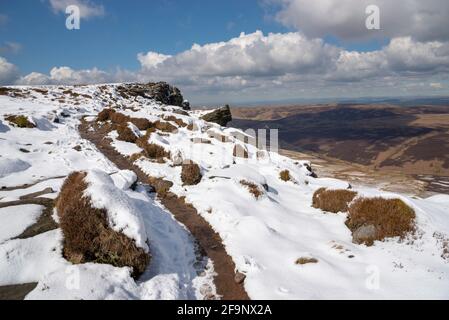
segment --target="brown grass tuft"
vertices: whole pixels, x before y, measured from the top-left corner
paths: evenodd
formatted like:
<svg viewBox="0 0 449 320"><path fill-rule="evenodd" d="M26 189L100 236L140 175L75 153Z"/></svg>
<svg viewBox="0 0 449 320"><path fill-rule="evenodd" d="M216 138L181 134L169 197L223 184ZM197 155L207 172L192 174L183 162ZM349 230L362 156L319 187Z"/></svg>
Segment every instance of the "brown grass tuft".
<svg viewBox="0 0 449 320"><path fill-rule="evenodd" d="M196 185L201 182L202 177L200 168L197 164L192 162L193 161L186 161L186 163L182 164L182 166L181 179L184 185Z"/></svg>
<svg viewBox="0 0 449 320"><path fill-rule="evenodd" d="M257 199L264 194L264 193L259 186L251 182L245 180L241 180L240 183L241 184L246 187L247 187L250 193Z"/></svg>
<svg viewBox="0 0 449 320"><path fill-rule="evenodd" d="M301 258L297 259L295 263L298 265L302 265L309 264L314 263L312 264L318 263L318 260L315 258L303 257L299 257Z"/></svg>
<svg viewBox="0 0 449 320"><path fill-rule="evenodd" d="M171 133L177 131L177 128L170 123L168 122L158 121L154 123L154 127L158 130L162 131L163 132Z"/></svg>
<svg viewBox="0 0 449 320"><path fill-rule="evenodd" d="M104 109L98 113L97 118L97 122L104 122L110 120L112 114L116 112L114 109L110 108L106 108Z"/></svg>
<svg viewBox="0 0 449 320"><path fill-rule="evenodd" d="M36 126L32 123L30 122L26 116L22 115L11 115L6 117L5 116L5 120L14 125L20 128L35 128Z"/></svg>
<svg viewBox="0 0 449 320"><path fill-rule="evenodd" d="M320 209L324 211L335 213L342 212L347 212L349 203L356 197L357 193L353 191L341 189L342 190L328 190L325 188L320 188L314 193L312 206L315 208Z"/></svg>
<svg viewBox="0 0 449 320"><path fill-rule="evenodd" d="M279 176L281 180L286 182L291 180L291 178L289 170L284 170L280 172Z"/></svg>
<svg viewBox="0 0 449 320"><path fill-rule="evenodd" d="M89 198L84 196L84 192L87 186L84 180L86 173L82 172L76 172L69 175L65 181L56 202L56 207L60 222L60 226L62 230L64 238L64 256L74 264L90 262L110 264L117 267L121 267L128 266L133 268L133 276L137 277L143 273L149 261L150 257L143 249L136 246L134 241L123 234L112 230L108 223L106 210L96 209L91 206Z"/></svg>
<svg viewBox="0 0 449 320"><path fill-rule="evenodd" d="M127 116L119 112L114 112L110 114L110 119L113 124L119 125L123 125L127 124L130 120L130 117Z"/></svg>
<svg viewBox="0 0 449 320"><path fill-rule="evenodd" d="M148 119L142 118L129 118L129 122L130 122L135 125L138 129L143 131L148 129L152 127L153 125Z"/></svg>
<svg viewBox="0 0 449 320"><path fill-rule="evenodd" d="M172 115L170 116L168 116L164 117L165 122L166 121L170 121L174 122L180 127L186 127L188 126L183 120L176 117Z"/></svg>
<svg viewBox="0 0 449 320"><path fill-rule="evenodd" d="M130 122L136 126L140 130L146 130L152 127L153 125L148 119L142 118L136 118L130 117L114 110L110 108L106 108L99 113L97 117L97 121L102 122L106 121L111 120L111 122L117 125L124 125Z"/></svg>
<svg viewBox="0 0 449 320"><path fill-rule="evenodd" d="M146 155L142 154L144 153L142 152L138 153L135 153L130 156L129 157L130 161L133 163Z"/></svg>
<svg viewBox="0 0 449 320"><path fill-rule="evenodd" d="M138 137L133 131L127 124L123 125L119 125L117 128L118 136L118 140L127 142L134 143L137 141Z"/></svg>
<svg viewBox="0 0 449 320"><path fill-rule="evenodd" d="M359 243L364 243L371 246L375 240L381 240L392 237L399 237L403 238L409 233L414 231L415 227L414 221L415 217L415 211L400 199L386 199L378 197L379 198L361 198L356 200L350 207L346 225L353 233L360 228L364 226L374 226L375 232L372 237L364 239Z"/></svg>
<svg viewBox="0 0 449 320"><path fill-rule="evenodd" d="M148 135L145 135L145 136L138 138L136 142L136 145L143 149L143 153L147 158L159 160L159 159L168 158L170 157L170 152L167 151L161 146L151 143L148 142Z"/></svg>

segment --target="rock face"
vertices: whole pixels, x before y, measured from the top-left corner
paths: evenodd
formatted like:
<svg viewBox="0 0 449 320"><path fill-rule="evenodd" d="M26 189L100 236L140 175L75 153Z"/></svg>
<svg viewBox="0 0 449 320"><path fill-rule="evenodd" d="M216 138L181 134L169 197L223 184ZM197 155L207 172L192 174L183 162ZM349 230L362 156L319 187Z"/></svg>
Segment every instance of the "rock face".
<svg viewBox="0 0 449 320"><path fill-rule="evenodd" d="M376 230L375 226L371 225L364 225L359 228L353 232L353 242L357 244L361 244L365 242L374 238L376 234Z"/></svg>
<svg viewBox="0 0 449 320"><path fill-rule="evenodd" d="M161 103L182 107L183 105L184 99L179 89L173 86L172 86L165 82L159 82L157 83L148 83L146 86L149 90L152 97L158 101L163 102Z"/></svg>
<svg viewBox="0 0 449 320"><path fill-rule="evenodd" d="M118 92L124 97L133 96L135 97L140 96L146 98L152 98L159 102L164 104L178 106L183 108L184 99L179 89L164 82L151 83L151 82L147 84L128 84L122 85L117 88Z"/></svg>
<svg viewBox="0 0 449 320"><path fill-rule="evenodd" d="M182 104L182 109L187 111L190 110L191 110L190 103L188 100L184 100Z"/></svg>
<svg viewBox="0 0 449 320"><path fill-rule="evenodd" d="M214 111L203 116L202 119L206 121L216 123L222 126L226 126L231 120L232 122L232 116L229 105L224 106L226 107L220 108Z"/></svg>

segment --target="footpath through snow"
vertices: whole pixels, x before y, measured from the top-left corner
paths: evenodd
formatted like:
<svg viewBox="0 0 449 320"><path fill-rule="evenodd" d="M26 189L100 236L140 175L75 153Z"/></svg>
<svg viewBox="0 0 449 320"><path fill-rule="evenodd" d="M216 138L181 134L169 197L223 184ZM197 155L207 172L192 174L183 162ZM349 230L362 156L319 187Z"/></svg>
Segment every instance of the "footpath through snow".
<svg viewBox="0 0 449 320"><path fill-rule="evenodd" d="M0 186L10 187L27 184L50 177L66 175L72 171L99 169L111 174L120 170L102 154L102 149L81 138L77 130L81 118L93 123L100 111L111 106L118 112L128 117L162 122L157 130L148 132L131 127L137 138L144 138L148 144L157 145L171 155L156 160L145 157L144 145L119 140L119 132L107 121L92 129L92 134L107 134L109 146L148 176L165 181L166 190L192 206L220 237L251 299L434 299L449 298L449 196L437 195L427 199L383 192L372 188L353 186L360 195L371 197L400 198L414 209L416 214L416 233L404 241L389 239L369 247L352 243L351 231L345 226L346 213L331 214L312 207L312 195L320 187L347 189L349 183L333 179L311 177L308 161L295 161L274 153L259 150L246 143L243 132L201 120L202 112L193 111L187 112L178 107L163 104L147 97L138 88L128 92L120 85L70 87L16 88L15 97L0 96L2 111L0 118ZM67 270L73 267L61 256L61 232L57 229L26 239L10 240L35 220L38 214L35 207L23 207L23 217L30 221L15 221L0 237L0 286L36 282L40 283L26 298L149 299L203 298L216 291L212 280L213 268L212 261L202 261L199 269L194 239L188 231L141 186L132 191L122 178L113 180L116 188L122 188L142 217L153 258L149 269L137 283L129 276L129 269L87 263L77 267L81 285L79 290L69 290L66 284ZM52 187L55 198L64 179L54 179L39 183L26 190L0 190L0 203L19 199L21 195ZM202 176L200 184L188 186L182 180L180 162L188 159L199 165ZM17 128L5 120L7 114L24 115L35 124L36 128ZM103 189L95 189L93 193L98 202L107 203L110 194ZM236 145L246 152L248 159L235 156ZM290 182L280 179L280 173L287 169L291 176ZM297 264L299 258L313 259L317 263ZM0 208L0 217L11 212ZM141 241L143 236L137 232L136 240ZM117 212L118 223L124 216Z"/></svg>

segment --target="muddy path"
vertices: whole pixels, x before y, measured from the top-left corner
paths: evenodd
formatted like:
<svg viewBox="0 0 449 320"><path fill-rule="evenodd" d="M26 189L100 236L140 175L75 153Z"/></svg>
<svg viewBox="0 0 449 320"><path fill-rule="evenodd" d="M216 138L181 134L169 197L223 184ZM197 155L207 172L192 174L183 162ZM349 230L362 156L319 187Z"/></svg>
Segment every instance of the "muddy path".
<svg viewBox="0 0 449 320"><path fill-rule="evenodd" d="M210 258L213 262L216 274L214 281L217 290L217 294L226 300L250 300L241 281L236 281L235 265L231 258L227 253L220 237L212 228L207 221L202 218L197 212L195 208L189 204L185 203L184 199L177 196L169 192L165 192L166 188L158 186L166 186L168 182L161 179L156 179L148 176L128 159L117 152L110 144L111 141L107 138L108 128L101 128L94 123L90 123L83 120L79 127L79 131L82 138L87 140L94 144L103 154L121 170L131 170L135 172L140 182L149 184L155 187L156 191L161 202L174 216L177 220L186 226L197 241L202 254Z"/></svg>
<svg viewBox="0 0 449 320"><path fill-rule="evenodd" d="M38 284L39 283L29 283L25 284L16 285L4 286L0 286L0 300L24 300L27 294L34 290Z"/></svg>
<svg viewBox="0 0 449 320"><path fill-rule="evenodd" d="M18 186L9 187L3 186L0 187L0 191L12 191L24 189L27 189L40 183L51 180L61 179L67 177L65 176L53 176L55 177L51 177L38 180L32 183L20 185Z"/></svg>

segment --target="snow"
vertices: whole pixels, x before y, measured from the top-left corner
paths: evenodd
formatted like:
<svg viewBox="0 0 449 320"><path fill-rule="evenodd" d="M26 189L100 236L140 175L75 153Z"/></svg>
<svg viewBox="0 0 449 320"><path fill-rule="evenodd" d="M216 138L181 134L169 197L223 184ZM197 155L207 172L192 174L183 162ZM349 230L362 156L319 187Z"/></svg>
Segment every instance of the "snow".
<svg viewBox="0 0 449 320"><path fill-rule="evenodd" d="M196 127L193 131L183 128L167 135L151 134L148 140L169 150L176 162L189 159L200 165L204 177L197 186L184 186L180 178L181 168L170 161L159 164L142 158L135 162L146 174L173 182L172 192L186 199L221 237L227 252L236 264L236 269L246 275L245 288L251 299L449 299L449 261L443 258L442 239L449 239L449 195L437 195L426 199L384 192L377 189L354 185L353 189L363 196L371 197L400 198L415 209L417 230L414 237L403 241L389 239L369 247L353 244L350 231L345 225L346 213L330 214L311 207L313 193L319 188L349 188L348 182L329 178L312 178L307 168L309 161L295 161L272 152L258 153L255 147L248 145L250 159L233 158L234 143L244 144L241 131L204 122L198 118L206 111L191 112L189 116L174 114L175 107L161 105L150 99L125 99L114 92L115 85L108 85L103 92L93 85L77 87L47 87L48 95L35 94L35 99L22 99L0 96L2 111L0 115L0 186L17 186L39 182L31 187L10 191L0 190L0 202L18 200L21 196L50 187L56 192L47 197L56 197L64 179L54 177L65 176L76 170L87 171L87 193L95 207L107 209L110 226L136 241L137 245L150 251L152 259L143 276L137 281L131 278L129 269L89 263L73 266L62 257L62 235L59 229L24 240L11 240L37 219L37 208L21 206L20 214L15 207L0 209L0 285L39 282L38 287L28 295L27 299L201 299L210 294L215 295L213 261L206 259L198 261L198 252L192 235L156 200L149 194L145 185L135 185L136 175L129 171L121 171L89 142L81 139L77 130L81 117L93 120L98 112L112 103L110 93L121 112L133 117L144 117L153 122L171 114ZM37 125L35 129L22 129L11 126L4 119L5 114L23 114L32 118ZM116 131L107 135L112 141L111 145L125 157L143 151L134 144L118 141ZM264 195L256 199L239 181L246 180L261 187ZM58 101L69 88L81 96L76 99L66 97L64 104ZM294 263L301 257L315 258L319 263L302 265ZM279 177L279 172L289 170L292 180L284 183ZM211 133L226 136L229 142L224 143L210 137ZM53 123L51 119L62 112L69 117L59 117L60 123ZM191 142L193 138L208 139L210 144ZM79 144L81 151L73 150Z"/></svg>
<svg viewBox="0 0 449 320"><path fill-rule="evenodd" d="M131 272L129 268L115 268L109 265L88 263L78 266L69 266L55 270L55 271L44 276L41 280L38 285L26 298L28 300L114 300L137 299L138 286L133 280L130 275Z"/></svg>
<svg viewBox="0 0 449 320"><path fill-rule="evenodd" d="M124 234L135 241L136 245L148 252L148 247L146 243L147 239L147 235L144 226L140 210L136 207L134 202L129 198L125 192L115 185L113 179L103 171L94 169L88 172L84 180L88 185L84 195L90 197L91 204L94 208L101 209L105 209L107 214L109 225L116 231ZM130 172L125 172L120 175L124 178Z"/></svg>
<svg viewBox="0 0 449 320"><path fill-rule="evenodd" d="M44 207L39 205L23 205L21 206L16 206L12 207L0 208L0 244L7 240L20 235L24 231L30 226L36 222L41 214Z"/></svg>
<svg viewBox="0 0 449 320"><path fill-rule="evenodd" d="M28 295L28 299L203 299L207 293L215 293L213 263L208 259L199 261L195 242L189 232L141 186L134 191L130 190L136 179L135 174L129 171L120 171L91 143L81 138L77 130L81 117L86 116L86 120L93 120L98 112L107 106L96 86L73 87L57 86L46 86L49 92L47 96L30 90L35 98L12 98L0 95L1 112L0 117L0 186L11 187L30 185L12 190L0 190L0 202L14 201L25 195L51 187L55 192L43 197L56 198L65 179L60 176L66 176L73 171L88 171L94 187L107 198L106 205L115 204L112 217L140 242L141 246L147 246L145 240L150 239L151 263L139 281L135 281L127 268L117 268L107 265L89 263L74 266L62 257L62 234L60 229L44 233L28 239L10 240L35 222L42 208L31 205L2 208L0 212L0 286L38 282L38 286ZM33 129L23 129L11 126L3 118L8 114L23 114L29 116L38 126ZM116 147L130 155L142 151L133 144L116 142ZM92 99L80 96L76 101L66 97L64 104L58 100L68 88L81 95L90 95ZM138 102L123 101L123 105L144 104L151 108L159 105L150 101L138 99ZM79 287L74 287L70 280L72 275L79 275ZM150 115L149 120L156 121L164 112L158 110L158 115ZM59 123L53 123L52 119L63 113L65 117L59 116ZM74 150L74 146L81 146L81 151ZM100 205L103 200L94 197ZM30 153L24 153L19 149L26 149ZM145 112L138 112L141 116L145 116ZM40 208L38 212L30 208Z"/></svg>
<svg viewBox="0 0 449 320"><path fill-rule="evenodd" d="M113 139L113 143L111 145L120 153L127 156L130 156L134 154L142 152L143 150L139 147L136 144L123 141L117 140L118 134L116 131L112 131L109 135L109 137ZM133 124L128 124L131 125ZM133 128L136 129L138 128Z"/></svg>
<svg viewBox="0 0 449 320"><path fill-rule="evenodd" d="M27 170L27 169L32 166L28 163L19 159L13 159L4 158L0 159L0 178L2 178L11 174L14 173Z"/></svg>
<svg viewBox="0 0 449 320"><path fill-rule="evenodd" d="M111 175L111 177L115 186L122 190L127 190L131 188L137 181L137 176L133 171L127 170L122 170L118 172Z"/></svg>
<svg viewBox="0 0 449 320"><path fill-rule="evenodd" d="M137 282L132 279L129 268L116 268L108 265L87 263L81 265L59 264L40 277L38 286L28 295L26 299L35 300L65 299L72 300L98 300L105 299L118 300L141 299L145 300L178 299L203 299L205 288L214 294L215 290L212 281L214 271L210 260L202 261L197 261L194 240L184 227L175 220L161 205L157 204L149 197L145 188L141 186L136 191L128 190L126 195L134 201L135 206L143 213L143 220L151 245L150 249L152 257L150 266Z"/></svg>
<svg viewBox="0 0 449 320"><path fill-rule="evenodd" d="M59 178L57 179L49 179L38 183L32 186L25 188L20 188L15 190L9 191L2 191L0 188L0 201L2 202L19 200L21 196L41 191L47 188L51 188L54 190L58 190L61 188L64 178ZM54 198L57 196L57 192L52 194L46 194L42 197L49 198Z"/></svg>
<svg viewBox="0 0 449 320"><path fill-rule="evenodd" d="M0 285L8 285L34 282L38 282L42 276L55 270L63 266L67 266L68 262L62 257L61 248L62 235L60 230L55 230L27 239L11 240L0 245Z"/></svg>

